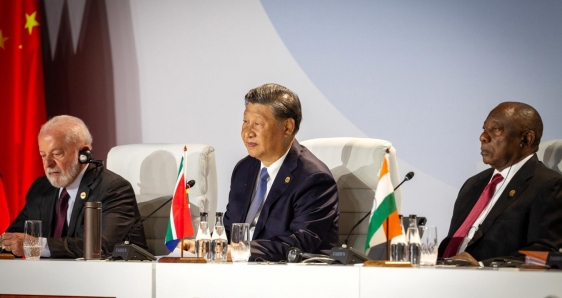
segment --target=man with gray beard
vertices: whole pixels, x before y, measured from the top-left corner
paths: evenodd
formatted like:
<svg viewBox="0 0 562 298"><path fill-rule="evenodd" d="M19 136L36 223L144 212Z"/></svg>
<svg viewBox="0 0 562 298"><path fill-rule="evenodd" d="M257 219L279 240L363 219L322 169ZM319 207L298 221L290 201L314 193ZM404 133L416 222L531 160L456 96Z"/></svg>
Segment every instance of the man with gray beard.
<svg viewBox="0 0 562 298"><path fill-rule="evenodd" d="M134 192L129 182L118 175L106 169L101 164L83 163L79 162L79 156L91 157L92 137L83 121L75 117L65 115L54 117L42 126L38 136L39 150L46 176L38 178L31 186L26 197L26 204L18 216L12 223L3 236L3 247L17 256L23 256L23 234L25 220L41 220L43 240L42 257L63 258L83 258L84 228L84 203L91 201L102 201L102 255L107 256L111 254L114 245L122 242L133 225L141 219ZM142 226L131 234L131 242L146 249L146 241Z"/></svg>

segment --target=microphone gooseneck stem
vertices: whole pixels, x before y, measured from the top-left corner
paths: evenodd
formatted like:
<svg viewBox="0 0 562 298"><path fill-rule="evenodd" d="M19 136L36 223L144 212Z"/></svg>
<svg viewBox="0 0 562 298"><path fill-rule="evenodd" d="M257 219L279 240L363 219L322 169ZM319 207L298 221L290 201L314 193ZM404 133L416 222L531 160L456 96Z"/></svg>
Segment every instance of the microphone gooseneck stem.
<svg viewBox="0 0 562 298"><path fill-rule="evenodd" d="M172 196L164 203L154 210L148 215L146 216L137 223L133 225L127 234L127 235L124 242L126 243L124 244L129 244L132 234L135 231L149 218L155 213L169 203L173 198L173 196Z"/></svg>
<svg viewBox="0 0 562 298"><path fill-rule="evenodd" d="M138 223L132 228L134 228L139 226L151 216L166 205L173 199L173 196L168 199L168 200L153 211L148 215L145 217Z"/></svg>
<svg viewBox="0 0 562 298"><path fill-rule="evenodd" d="M366 215L357 222L350 230L344 242L344 247L347 247L348 241L349 238L353 230L360 224L371 214L371 211L369 211Z"/></svg>
<svg viewBox="0 0 562 298"><path fill-rule="evenodd" d="M135 231L149 218L159 210L169 203L169 202L173 200L174 196L171 196L166 202L161 205L154 210L149 214L142 219L137 223L133 225L127 234L125 240L125 244L129 244L132 234ZM191 180L186 183L186 189L189 189L195 185L195 180Z"/></svg>
<svg viewBox="0 0 562 298"><path fill-rule="evenodd" d="M371 213L371 211L369 211L366 215L359 220L350 230L347 236L344 241L343 245L342 246L347 248L348 240L353 230L365 220ZM413 177L413 173L411 171L394 189L395 192L404 182L408 181ZM411 172L412 174L412 176L408 176L410 175Z"/></svg>
<svg viewBox="0 0 562 298"><path fill-rule="evenodd" d="M396 190L397 189L405 182L409 180L406 178L403 180L401 180L403 181L399 183L394 189L395 192Z"/></svg>

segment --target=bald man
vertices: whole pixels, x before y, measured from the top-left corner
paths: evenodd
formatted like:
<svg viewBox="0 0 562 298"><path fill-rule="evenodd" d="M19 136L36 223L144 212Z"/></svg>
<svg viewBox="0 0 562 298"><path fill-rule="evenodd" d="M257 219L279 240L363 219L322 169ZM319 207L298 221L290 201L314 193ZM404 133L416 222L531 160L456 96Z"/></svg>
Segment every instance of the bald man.
<svg viewBox="0 0 562 298"><path fill-rule="evenodd" d="M562 175L548 168L536 156L543 131L543 124L539 113L532 107L526 104L517 102L503 102L491 111L484 123L480 137L482 161L492 167L467 180L461 189L455 203L448 236L442 241L439 250L439 256L467 260L476 265L478 261L505 257L523 259L523 255L518 251L525 250L558 251L562 246Z"/></svg>

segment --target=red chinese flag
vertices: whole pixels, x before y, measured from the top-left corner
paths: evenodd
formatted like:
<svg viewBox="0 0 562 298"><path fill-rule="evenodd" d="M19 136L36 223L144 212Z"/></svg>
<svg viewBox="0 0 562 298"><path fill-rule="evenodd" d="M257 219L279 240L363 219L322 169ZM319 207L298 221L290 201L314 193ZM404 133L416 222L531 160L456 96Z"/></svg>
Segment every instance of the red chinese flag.
<svg viewBox="0 0 562 298"><path fill-rule="evenodd" d="M10 217L8 213L6 212L0 212L0 235L5 231L11 222L10 221ZM8 206L6 198L2 181L1 176L0 177L0 210L8 210Z"/></svg>
<svg viewBox="0 0 562 298"><path fill-rule="evenodd" d="M41 38L41 24L39 0L0 0L0 160L0 170L4 184L8 208L0 204L0 219L9 216L13 220L24 206L26 192L34 180L39 176L44 175L41 160L38 152L37 137L40 127L46 120Z"/></svg>

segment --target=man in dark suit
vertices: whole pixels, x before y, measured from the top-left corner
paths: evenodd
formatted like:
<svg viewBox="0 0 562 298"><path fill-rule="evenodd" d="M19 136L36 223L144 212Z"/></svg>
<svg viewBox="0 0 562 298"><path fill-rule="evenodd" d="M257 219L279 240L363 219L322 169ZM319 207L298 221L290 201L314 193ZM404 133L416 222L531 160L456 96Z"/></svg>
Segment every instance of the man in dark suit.
<svg viewBox="0 0 562 298"><path fill-rule="evenodd" d="M307 253L328 253L338 242L338 221L339 217L338 198L336 184L328 168L310 152L295 140L302 118L300 101L297 95L285 87L275 84L267 84L251 90L246 94L245 100L246 108L244 114L241 136L249 155L240 161L233 170L229 200L224 218L225 228L229 237L232 223L250 223L252 237L251 246L251 260L260 259L272 261L286 260L287 251L292 247L296 247ZM263 174L267 176L263 190L257 189ZM263 197L257 198L260 191Z"/></svg>
<svg viewBox="0 0 562 298"><path fill-rule="evenodd" d="M476 266L478 261L501 257L524 258L518 250L558 251L562 246L562 175L547 168L536 156L543 130L542 119L535 109L527 104L514 102L504 102L492 110L485 121L480 139L483 162L492 167L467 180L461 189L455 204L449 232L439 247L439 255L469 261Z"/></svg>
<svg viewBox="0 0 562 298"><path fill-rule="evenodd" d="M23 255L23 234L25 220L42 220L43 245L42 256L57 258L76 258L83 257L84 229L84 203L90 201L102 201L102 254L107 256L111 253L115 244L122 242L133 225L140 217L134 192L129 182L118 175L106 169L100 164L79 163L79 155L91 158L90 154L92 138L86 126L80 119L70 116L56 116L43 125L39 134L39 149L46 175L37 179L29 189L26 199L26 205L4 235L4 246L16 256ZM142 247L147 248L143 227L132 233L132 242Z"/></svg>
<svg viewBox="0 0 562 298"><path fill-rule="evenodd" d="M319 253L328 254L332 247L337 245L339 228L338 224L339 214L337 187L329 169L317 158L295 140L302 118L301 105L298 96L290 90L277 84L266 84L249 91L245 97L245 108L241 136L249 155L238 162L233 171L229 199L224 217L224 224L229 240L233 223L249 223L251 237L251 260L261 260L275 261L286 260L288 249L295 247L306 253ZM188 240L183 243L183 248L191 252L195 252L195 241Z"/></svg>

